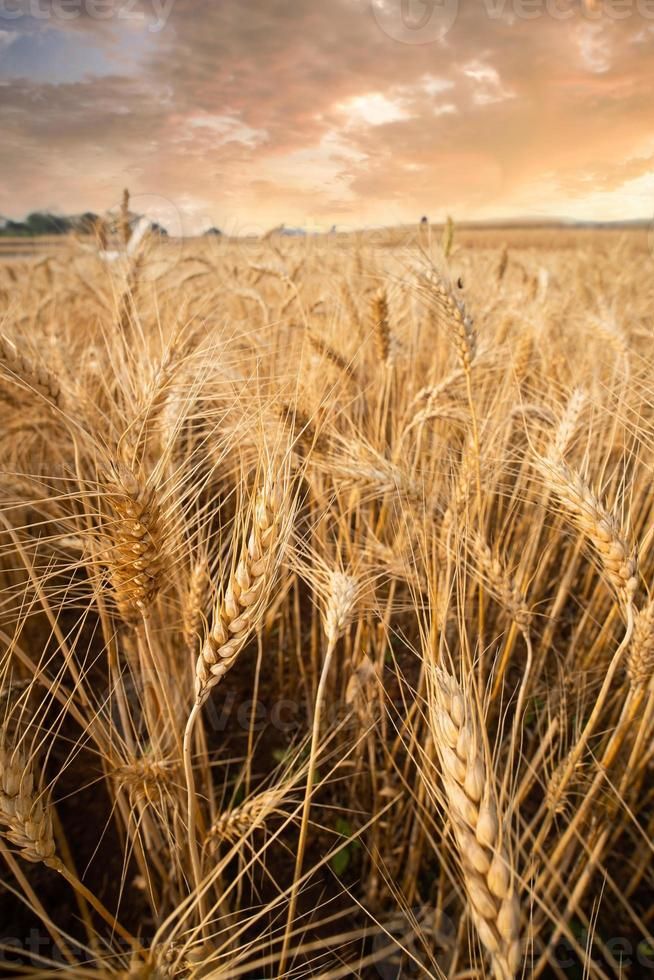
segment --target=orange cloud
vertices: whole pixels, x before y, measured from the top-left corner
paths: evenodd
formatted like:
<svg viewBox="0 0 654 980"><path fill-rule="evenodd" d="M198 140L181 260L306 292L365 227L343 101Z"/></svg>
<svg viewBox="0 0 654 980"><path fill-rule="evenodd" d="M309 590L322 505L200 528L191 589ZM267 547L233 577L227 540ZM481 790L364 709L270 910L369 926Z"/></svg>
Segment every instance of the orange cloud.
<svg viewBox="0 0 654 980"><path fill-rule="evenodd" d="M171 200L190 232L212 222L232 228L309 222L350 224L413 220L421 214L491 217L517 214L592 217L646 217L653 206L654 156L650 101L654 22L642 0L621 7L622 20L599 0L591 7L562 0L543 0L540 11L521 0L454 1L410 0L406 27L398 0L330 0L329 4L306 0L255 0L249 3L176 0L162 29L151 29L163 1L143 0L133 9L143 15L140 21L119 18L127 0L113 0L113 19L91 17L93 0L79 0L81 15L70 23L29 17L31 0L26 0L23 16L4 23L0 12L0 213L17 214L32 208L99 209L117 203L123 186Z"/></svg>

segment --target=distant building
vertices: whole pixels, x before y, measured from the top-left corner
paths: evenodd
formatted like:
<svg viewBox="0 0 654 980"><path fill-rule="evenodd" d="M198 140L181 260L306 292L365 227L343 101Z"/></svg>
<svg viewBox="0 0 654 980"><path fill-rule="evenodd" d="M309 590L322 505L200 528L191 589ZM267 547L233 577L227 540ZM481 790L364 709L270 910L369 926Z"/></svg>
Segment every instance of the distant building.
<svg viewBox="0 0 654 980"><path fill-rule="evenodd" d="M151 234L157 235L161 237L168 237L168 233L167 229L156 222L151 221L149 230ZM134 228L134 222L131 227ZM138 222L135 223L138 225Z"/></svg>

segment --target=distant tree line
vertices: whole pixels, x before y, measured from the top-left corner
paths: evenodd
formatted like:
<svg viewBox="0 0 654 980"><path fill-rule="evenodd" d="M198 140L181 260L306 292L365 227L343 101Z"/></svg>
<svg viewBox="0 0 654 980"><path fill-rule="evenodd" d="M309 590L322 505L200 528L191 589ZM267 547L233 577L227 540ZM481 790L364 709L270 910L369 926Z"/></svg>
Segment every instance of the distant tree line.
<svg viewBox="0 0 654 980"><path fill-rule="evenodd" d="M75 232L84 234L92 233L98 220L98 216L90 211L78 216L59 216L46 212L33 212L23 221L8 220L0 230L0 235L8 237L23 236L57 235Z"/></svg>
<svg viewBox="0 0 654 980"><path fill-rule="evenodd" d="M64 235L72 232L79 234L95 234L100 224L104 219L92 212L85 212L79 215L69 216L61 216L38 211L29 214L24 221L7 220L0 228L0 236L9 237L25 237L51 235ZM152 221L150 230L164 236L168 235L166 229L157 223ZM129 214L129 224L138 221L138 215Z"/></svg>

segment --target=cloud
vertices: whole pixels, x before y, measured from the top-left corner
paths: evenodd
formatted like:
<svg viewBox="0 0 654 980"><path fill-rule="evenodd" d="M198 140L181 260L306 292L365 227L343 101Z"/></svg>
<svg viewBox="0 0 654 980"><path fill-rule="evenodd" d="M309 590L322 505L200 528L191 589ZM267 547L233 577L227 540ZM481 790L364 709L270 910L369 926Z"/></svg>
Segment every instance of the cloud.
<svg viewBox="0 0 654 980"><path fill-rule="evenodd" d="M54 33L66 44L66 71L55 71L33 40L17 62L7 57L19 41L0 43L0 163L5 180L0 191L0 214L56 204L64 209L99 208L115 203L123 186L182 202L196 201L190 223L303 222L413 220L418 213L493 216L518 212L601 216L602 199L611 207L626 179L614 159L641 161L627 200L631 217L649 212L648 185L637 180L651 172L649 100L654 31L643 18L589 22L578 10L573 21L492 17L475 5L462 5L449 33L424 45L403 43L386 34L372 14L369 0L294 0L252 0L248 3L177 0L162 31L151 32L153 4L142 0L140 21L95 20L88 15L36 32L48 46ZM0 14L0 31L21 34L21 21L4 24Z"/></svg>
<svg viewBox="0 0 654 980"><path fill-rule="evenodd" d="M477 106L489 105L515 97L515 93L503 85L497 69L478 60L474 60L462 68L464 75L474 82L473 101Z"/></svg>
<svg viewBox="0 0 654 980"><path fill-rule="evenodd" d="M336 106L337 110L343 113L346 119L346 125L362 123L366 125L377 126L406 119L410 116L403 106L401 100L390 98L379 91L353 97Z"/></svg>
<svg viewBox="0 0 654 980"><path fill-rule="evenodd" d="M194 142L199 132L207 137L212 146L220 146L232 141L251 147L255 147L265 142L267 135L266 130L257 130L243 123L240 118L228 115L214 115L206 113L204 114L192 115L180 121L185 131L184 139L190 142Z"/></svg>
<svg viewBox="0 0 654 980"><path fill-rule="evenodd" d="M577 41L582 64L588 71L596 73L604 73L610 70L612 51L611 39L602 29L600 25L592 24L584 24L577 30Z"/></svg>

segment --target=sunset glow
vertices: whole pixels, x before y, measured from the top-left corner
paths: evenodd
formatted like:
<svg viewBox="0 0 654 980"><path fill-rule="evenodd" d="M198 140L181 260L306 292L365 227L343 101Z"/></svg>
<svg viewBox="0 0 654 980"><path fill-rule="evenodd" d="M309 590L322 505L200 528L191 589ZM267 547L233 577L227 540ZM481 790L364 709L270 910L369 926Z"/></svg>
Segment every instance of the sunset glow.
<svg viewBox="0 0 654 980"><path fill-rule="evenodd" d="M654 7L640 4L525 3L371 0L221 2L96 0L5 0L0 5L0 215L17 218L34 209L72 212L116 206L126 184L134 194L162 198L161 209L175 210L186 234L214 224L236 232L285 222L290 225L351 227L414 221L424 212L439 221L448 212L462 219L555 216L584 219L648 218L654 209L654 139L651 98L654 45Z"/></svg>

